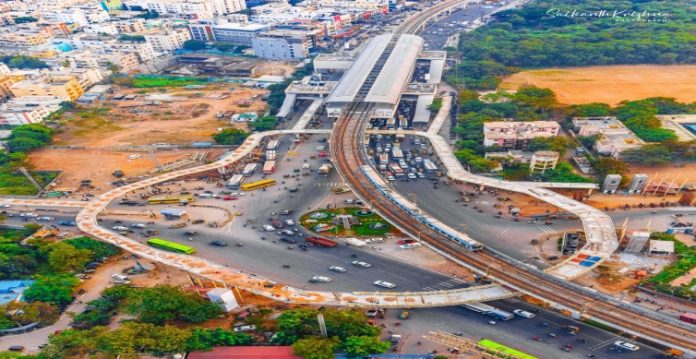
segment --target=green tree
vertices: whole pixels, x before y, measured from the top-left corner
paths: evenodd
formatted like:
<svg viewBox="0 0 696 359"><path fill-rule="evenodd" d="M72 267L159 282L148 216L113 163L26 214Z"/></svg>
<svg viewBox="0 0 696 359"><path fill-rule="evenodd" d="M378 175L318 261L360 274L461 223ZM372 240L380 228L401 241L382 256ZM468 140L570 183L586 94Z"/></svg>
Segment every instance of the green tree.
<svg viewBox="0 0 696 359"><path fill-rule="evenodd" d="M670 150L667 146L660 144L648 144L639 148L631 149L622 152L622 157L625 162L647 165L653 165L655 166L664 165L672 162L674 158Z"/></svg>
<svg viewBox="0 0 696 359"><path fill-rule="evenodd" d="M11 139L7 141L7 146L11 152L28 152L40 148L44 147L45 144L43 142L30 138L22 137L20 138Z"/></svg>
<svg viewBox="0 0 696 359"><path fill-rule="evenodd" d="M191 335L190 331L186 329L182 329L172 326L156 326L151 324L130 322L123 323L117 330L104 333L97 338L97 347L99 351L128 358L132 357L136 358L139 353L146 353L160 356L165 354L185 352L186 343Z"/></svg>
<svg viewBox="0 0 696 359"><path fill-rule="evenodd" d="M97 327L90 330L79 330L69 329L53 335L49 336L49 341L48 346L41 351L41 357L49 359L60 359L70 357L81 357L90 354L96 353L97 349L97 340L102 334L108 330L106 327Z"/></svg>
<svg viewBox="0 0 696 359"><path fill-rule="evenodd" d="M378 354L386 352L391 346L389 342L384 341L380 341L378 337L374 336L352 336L347 338L346 338L342 344L342 348L349 357L364 357L373 354Z"/></svg>
<svg viewBox="0 0 696 359"><path fill-rule="evenodd" d="M84 266L91 258L91 252L86 249L78 249L68 243L62 242L58 242L50 245L49 246L48 262L52 270L59 273L74 272L78 271L84 268Z"/></svg>
<svg viewBox="0 0 696 359"><path fill-rule="evenodd" d="M82 249L89 250L91 254L91 260L94 261L99 260L113 256L121 253L121 250L117 247L111 244L92 239L88 237L83 236L69 239L64 241L65 243L69 244L78 249Z"/></svg>
<svg viewBox="0 0 696 359"><path fill-rule="evenodd" d="M547 150L559 152L563 156L569 148L573 148L577 146L577 142L573 139L568 137L559 136L557 137L541 137L533 138L529 143L527 149L531 151Z"/></svg>
<svg viewBox="0 0 696 359"><path fill-rule="evenodd" d="M248 345L253 343L253 339L250 335L243 333L237 333L219 328L212 329L200 328L193 328L186 345L186 351L203 350L209 350L215 346L225 346Z"/></svg>
<svg viewBox="0 0 696 359"><path fill-rule="evenodd" d="M571 106L572 116L575 117L600 117L607 116L611 115L611 109L609 105L603 103L599 103L595 102L595 103L584 104Z"/></svg>
<svg viewBox="0 0 696 359"><path fill-rule="evenodd" d="M273 129L277 124L277 118L274 116L264 116L256 120L249 122L249 126L252 131L269 131Z"/></svg>
<svg viewBox="0 0 696 359"><path fill-rule="evenodd" d="M292 345L293 353L306 359L331 359L335 357L335 351L340 347L340 341L338 337L326 338L315 336L311 336L299 340Z"/></svg>
<svg viewBox="0 0 696 359"><path fill-rule="evenodd" d="M4 56L0 56L0 61L13 68L24 69L40 69L49 67L45 62L37 58L32 57L23 55L14 56L10 55L6 55Z"/></svg>
<svg viewBox="0 0 696 359"><path fill-rule="evenodd" d="M196 293L184 292L181 288L172 286L158 286L153 288L144 288L131 292L126 300L126 311L130 314L135 315L141 322L156 324L162 324L175 321L184 321L192 323L200 323L216 317L221 313L221 309L213 303L200 297Z"/></svg>
<svg viewBox="0 0 696 359"><path fill-rule="evenodd" d="M367 323L368 319L364 311L352 309L348 310L339 310L331 309L323 312L328 334L330 336L337 336L344 341L346 337L355 336L374 336L380 334L380 329Z"/></svg>
<svg viewBox="0 0 696 359"><path fill-rule="evenodd" d="M212 136L214 140L217 144L228 145L239 145L243 143L245 139L249 136L248 132L239 129L233 128L226 128L217 133Z"/></svg>
<svg viewBox="0 0 696 359"><path fill-rule="evenodd" d="M72 295L75 287L79 284L79 280L71 275L67 274L65 275L43 276L37 276L36 280L28 289L24 291L24 297L28 302L41 301L54 304L62 308L71 303L74 299Z"/></svg>
<svg viewBox="0 0 696 359"><path fill-rule="evenodd" d="M621 160L612 158L598 158L592 165L598 175L603 178L608 174L622 174L627 173L629 169L627 164Z"/></svg>
<svg viewBox="0 0 696 359"><path fill-rule="evenodd" d="M206 45L207 44L203 41L197 40L188 40L184 42L183 47L184 49L189 50L195 51L205 49Z"/></svg>

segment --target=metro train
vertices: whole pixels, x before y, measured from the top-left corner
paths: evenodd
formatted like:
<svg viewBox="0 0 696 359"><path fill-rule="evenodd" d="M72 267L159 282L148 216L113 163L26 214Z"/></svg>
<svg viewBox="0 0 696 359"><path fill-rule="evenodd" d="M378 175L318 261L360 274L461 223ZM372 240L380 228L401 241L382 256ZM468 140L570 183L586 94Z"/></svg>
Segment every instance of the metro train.
<svg viewBox="0 0 696 359"><path fill-rule="evenodd" d="M397 192L392 190L378 173L370 165L362 165L361 170L375 187L391 202L405 211L411 216L423 224L439 233L447 238L460 244L471 251L480 251L484 247L477 241L462 233L457 231L438 220L430 216L422 214L416 206Z"/></svg>

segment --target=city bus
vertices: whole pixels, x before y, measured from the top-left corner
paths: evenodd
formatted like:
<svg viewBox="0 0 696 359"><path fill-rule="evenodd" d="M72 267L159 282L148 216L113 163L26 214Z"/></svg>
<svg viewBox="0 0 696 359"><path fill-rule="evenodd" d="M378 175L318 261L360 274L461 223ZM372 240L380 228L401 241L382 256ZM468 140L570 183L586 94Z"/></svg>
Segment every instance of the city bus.
<svg viewBox="0 0 696 359"><path fill-rule="evenodd" d="M150 196L147 200L149 204L170 204L189 203L194 202L194 197L191 195L155 195L157 196Z"/></svg>
<svg viewBox="0 0 696 359"><path fill-rule="evenodd" d="M258 181L249 183L241 185L241 189L244 191L249 191L268 187L272 186L276 184L276 181L273 179L265 179Z"/></svg>
<svg viewBox="0 0 696 359"><path fill-rule="evenodd" d="M193 247L173 242L165 240L158 238L150 238L147 242L150 246L161 249L178 253L185 254L192 254L196 252L196 249Z"/></svg>
<svg viewBox="0 0 696 359"><path fill-rule="evenodd" d="M495 354L502 354L506 356L506 357L524 359L538 359L538 358L529 354L523 352L503 345L494 341L487 339L483 339L477 343L479 346L490 350Z"/></svg>
<svg viewBox="0 0 696 359"><path fill-rule="evenodd" d="M239 189L239 188L245 177L243 175L239 174L235 174L227 181L226 186L227 188L235 190Z"/></svg>

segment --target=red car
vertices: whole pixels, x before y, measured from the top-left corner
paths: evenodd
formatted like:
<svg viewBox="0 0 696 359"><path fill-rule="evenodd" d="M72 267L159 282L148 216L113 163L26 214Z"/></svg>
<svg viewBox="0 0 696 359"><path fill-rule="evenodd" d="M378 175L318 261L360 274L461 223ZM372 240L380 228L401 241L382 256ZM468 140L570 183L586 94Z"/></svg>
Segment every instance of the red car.
<svg viewBox="0 0 696 359"><path fill-rule="evenodd" d="M322 158L327 157L327 152L324 151L320 151L318 155L318 156Z"/></svg>
<svg viewBox="0 0 696 359"><path fill-rule="evenodd" d="M406 240L401 240L397 241L398 246L399 245L410 244L417 243L417 241L412 239L404 239Z"/></svg>
<svg viewBox="0 0 696 359"><path fill-rule="evenodd" d="M239 197L229 196L224 196L223 199L224 201L237 200L238 198Z"/></svg>

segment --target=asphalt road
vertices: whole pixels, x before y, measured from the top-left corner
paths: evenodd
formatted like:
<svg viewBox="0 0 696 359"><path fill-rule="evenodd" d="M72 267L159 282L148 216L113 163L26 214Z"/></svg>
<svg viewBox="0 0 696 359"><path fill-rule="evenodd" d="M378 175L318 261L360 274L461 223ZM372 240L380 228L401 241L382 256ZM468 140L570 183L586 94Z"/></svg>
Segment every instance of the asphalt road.
<svg viewBox="0 0 696 359"><path fill-rule="evenodd" d="M328 177L313 172L306 176L284 178L285 175L296 176L295 170L301 168L305 160L315 169L327 159L309 159L310 154L317 153L317 146L326 146L319 140L323 137L316 135L291 150L291 137L282 138L278 153L280 158L276 172L268 177L278 180L279 184L262 191L247 192L236 201L225 201L218 199L197 199L193 205L210 207L187 207L191 219L201 218L222 223L226 216L225 212L242 211L242 216L234 218L230 223L219 228L209 228L206 224L192 225L179 229L169 229L169 225L178 221L157 220L151 227L160 231L158 237L197 247L198 256L251 273L301 287L321 289L349 291L376 290L373 281L384 280L397 284L396 290L418 290L428 287L450 289L465 286L463 282L417 266L386 258L341 244L336 248L311 247L306 251L301 251L297 246L280 241L279 231L273 232L262 231L262 224L269 224L271 220L297 219L310 208L322 208L329 204L343 205L343 200L352 197L349 193L333 197L328 190L342 183L334 170ZM151 219L144 217L118 216L102 216L101 225L109 229L118 224L114 220L121 220L123 225L146 222ZM157 213L168 205L151 205L144 207L129 207L112 203L107 210L140 212L150 210ZM182 183L187 190L200 186L216 193L224 189L211 182L198 181ZM307 281L314 275L328 276L334 280L330 283L312 284ZM363 269L349 264L357 259L373 264L371 268ZM327 270L330 265L337 265L348 269L347 273L337 273ZM225 247L214 247L207 244L214 240L220 240L230 244ZM130 237L145 241L142 230L138 230ZM183 233L188 230L194 230L199 233L191 237L192 241ZM285 187L298 186L298 192L290 194ZM169 183L167 187L179 191L177 184ZM259 180L261 175L257 174L245 181ZM291 215L283 216L280 212L291 209ZM383 243L375 246L394 246L396 243ZM284 269L282 265L290 265L290 269ZM300 236L292 236L299 241Z"/></svg>
<svg viewBox="0 0 696 359"><path fill-rule="evenodd" d="M539 310L534 318L528 319L517 316L509 321L497 320L495 325L489 324L491 317L460 307L455 307L411 310L411 317L407 320L397 320L398 311L394 310L387 313L386 318L379 322L386 324L385 338L389 335L388 331L391 330L405 338L401 352L412 353L422 353L439 347L422 336L431 331L442 331L450 333L461 333L462 336L475 341L486 338L541 358L587 358L591 353L597 358L658 358L660 351L640 343L641 349L636 352L618 352L612 349L615 340L626 340L613 334L571 319L551 311L542 310L516 299L511 299L485 303L510 312L515 309L531 310ZM567 329L568 324L580 327L580 333L576 336L569 335ZM561 347L570 343L574 348L569 352L562 351ZM553 333L558 337L552 338L547 334ZM532 337L539 337L541 341L535 341ZM401 322L399 327L393 325L397 322ZM549 325L545 327L541 324L545 322ZM416 345L419 340L422 344Z"/></svg>

